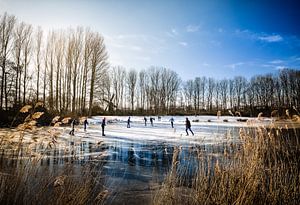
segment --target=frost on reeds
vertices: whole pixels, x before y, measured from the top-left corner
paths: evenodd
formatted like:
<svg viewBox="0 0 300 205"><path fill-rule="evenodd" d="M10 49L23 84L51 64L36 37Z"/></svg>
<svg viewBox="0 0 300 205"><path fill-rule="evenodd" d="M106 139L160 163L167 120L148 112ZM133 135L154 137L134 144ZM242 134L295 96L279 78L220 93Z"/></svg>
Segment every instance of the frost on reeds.
<svg viewBox="0 0 300 205"><path fill-rule="evenodd" d="M300 198L300 144L299 140L300 132L297 128L291 129L289 125L283 128L278 126L274 123L267 127L261 126L245 128L241 128L239 133L241 144L224 143L224 154L216 158L212 157L209 153L205 153L199 148L198 153L196 169L193 174L189 174L191 183L187 184L182 173L184 169L187 170L192 161L182 160L173 160L172 168L162 186L153 197L153 204L237 204L299 204ZM174 156L182 156L180 151L175 150ZM176 172L172 171L177 167L181 167Z"/></svg>
<svg viewBox="0 0 300 205"><path fill-rule="evenodd" d="M108 194L107 190L103 187L104 181L101 177L102 163L88 164L79 168L75 169L72 161L59 166L59 170L53 171L54 166L48 163L49 157L57 157L54 155L63 140L59 140L62 132L56 127L63 123L68 123L66 118L59 122L60 116L56 116L52 121L55 127L38 127L37 122L44 113L42 112L36 112L35 108L41 105L41 103L37 106L27 105L20 109L20 113L28 113L28 115L22 124L15 129L11 129L8 131L2 131L0 135L0 200L1 204L89 204L103 204ZM70 154L72 160L76 158L68 150L64 152ZM46 163L49 166L41 166ZM98 197L100 192L102 197Z"/></svg>

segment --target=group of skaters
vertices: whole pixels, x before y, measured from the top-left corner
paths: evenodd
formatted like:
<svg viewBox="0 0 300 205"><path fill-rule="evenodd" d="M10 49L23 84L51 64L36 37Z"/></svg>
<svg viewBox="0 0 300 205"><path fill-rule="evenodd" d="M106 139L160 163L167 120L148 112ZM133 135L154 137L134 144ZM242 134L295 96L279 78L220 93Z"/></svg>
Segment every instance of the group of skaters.
<svg viewBox="0 0 300 205"><path fill-rule="evenodd" d="M153 121L156 119L152 117L149 118L151 126L153 126ZM144 119L145 126L147 126L147 118L145 116Z"/></svg>
<svg viewBox="0 0 300 205"><path fill-rule="evenodd" d="M191 128L191 124L190 120L186 117L185 125L186 127L186 134L189 135L188 131L190 131L193 136L194 134ZM104 117L101 122L102 134L102 136L105 136L104 132L105 130L106 122L106 118ZM70 135L74 135L74 129L76 122L76 121L74 118L71 123L71 128L72 128L70 132L69 133ZM84 131L86 131L88 123L87 119L86 117L83 123L84 127ZM130 124L132 122L130 117L128 117L127 124L127 128L129 128L131 127ZM170 121L172 129L173 127L174 129L174 121L175 121L173 117L171 117L169 121ZM156 118L150 117L150 122L152 127L153 126L153 122L155 119ZM145 116L144 119L145 126L147 126L147 119Z"/></svg>
<svg viewBox="0 0 300 205"><path fill-rule="evenodd" d="M74 135L75 127L75 125L77 122L74 118L71 122L71 131L69 133L70 135ZM84 131L86 131L88 123L87 119L86 117L83 123L84 127Z"/></svg>

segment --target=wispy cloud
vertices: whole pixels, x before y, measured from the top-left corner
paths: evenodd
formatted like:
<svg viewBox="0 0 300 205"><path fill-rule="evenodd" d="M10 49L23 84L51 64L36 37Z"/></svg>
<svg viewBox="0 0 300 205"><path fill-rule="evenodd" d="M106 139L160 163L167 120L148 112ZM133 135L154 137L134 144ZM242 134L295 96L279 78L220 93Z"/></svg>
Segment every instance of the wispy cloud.
<svg viewBox="0 0 300 205"><path fill-rule="evenodd" d="M189 32L195 32L199 31L200 27L199 25L190 25L186 26L186 31Z"/></svg>
<svg viewBox="0 0 300 205"><path fill-rule="evenodd" d="M188 45L188 43L186 42L178 42L178 44L184 47L187 47Z"/></svg>
<svg viewBox="0 0 300 205"><path fill-rule="evenodd" d="M287 67L285 66L276 66L275 69L277 70L281 70Z"/></svg>
<svg viewBox="0 0 300 205"><path fill-rule="evenodd" d="M163 54L168 49L168 45L166 43L166 35L157 35L135 34L128 34L108 35L104 33L104 38L107 49L110 55L110 61L111 65L122 65L126 67L130 67L141 68L145 66L148 67L158 54Z"/></svg>
<svg viewBox="0 0 300 205"><path fill-rule="evenodd" d="M284 62L284 61L277 59L272 61L271 61L268 63L275 64L280 64Z"/></svg>
<svg viewBox="0 0 300 205"><path fill-rule="evenodd" d="M205 62L203 62L202 65L204 67L209 67L211 65Z"/></svg>
<svg viewBox="0 0 300 205"><path fill-rule="evenodd" d="M274 42L278 42L283 41L283 37L282 36L277 34L278 35L265 35L256 37L259 39L259 40L271 43Z"/></svg>
<svg viewBox="0 0 300 205"><path fill-rule="evenodd" d="M243 38L252 39L250 40L260 41L268 43L272 43L284 41L284 39L281 35L277 34L272 34L260 33L256 33L246 29L244 30L242 30L236 29L234 33L238 36Z"/></svg>
<svg viewBox="0 0 300 205"><path fill-rule="evenodd" d="M170 29L172 30L166 32L167 36L172 37L170 38L174 38L178 36L179 35L178 31L174 28Z"/></svg>
<svg viewBox="0 0 300 205"><path fill-rule="evenodd" d="M295 57L295 61L300 61L300 57L296 58Z"/></svg>
<svg viewBox="0 0 300 205"><path fill-rule="evenodd" d="M241 66L245 64L244 62L237 62L239 63L228 64L230 65L226 65L224 66L232 69L233 69L233 70L237 67Z"/></svg>
<svg viewBox="0 0 300 205"><path fill-rule="evenodd" d="M172 28L171 31L173 35L178 35L178 33L176 29Z"/></svg>
<svg viewBox="0 0 300 205"><path fill-rule="evenodd" d="M274 67L274 65L266 64L262 64L259 66L266 68Z"/></svg>
<svg viewBox="0 0 300 205"><path fill-rule="evenodd" d="M141 52L154 53L159 53L166 49L166 43L164 39L162 37L145 35L143 34L120 34L118 35L104 35L105 42L109 48L110 47L122 49L122 52L127 51Z"/></svg>

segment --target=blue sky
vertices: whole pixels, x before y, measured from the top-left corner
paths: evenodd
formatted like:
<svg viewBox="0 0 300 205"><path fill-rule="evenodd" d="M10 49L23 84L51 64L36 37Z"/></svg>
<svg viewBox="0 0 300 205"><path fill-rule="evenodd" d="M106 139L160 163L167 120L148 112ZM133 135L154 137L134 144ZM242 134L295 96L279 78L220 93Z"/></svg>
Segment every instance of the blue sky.
<svg viewBox="0 0 300 205"><path fill-rule="evenodd" d="M292 1L288 0L283 1L273 0L200 0L196 1L170 0L161 1L157 0L113 0L109 1L67 0L28 0L24 1L8 0L0 0L0 13L6 12L16 15L18 19L34 25L40 25L46 30L82 26L88 26L99 32L104 36L110 58L109 59L111 65L121 65L129 69L134 68L138 70L152 66L162 66L174 70L185 80L200 76L214 77L218 79L229 78L239 75L249 78L253 75L276 72L284 67L300 69L300 28L299 24L300 14L300 2L296 0Z"/></svg>

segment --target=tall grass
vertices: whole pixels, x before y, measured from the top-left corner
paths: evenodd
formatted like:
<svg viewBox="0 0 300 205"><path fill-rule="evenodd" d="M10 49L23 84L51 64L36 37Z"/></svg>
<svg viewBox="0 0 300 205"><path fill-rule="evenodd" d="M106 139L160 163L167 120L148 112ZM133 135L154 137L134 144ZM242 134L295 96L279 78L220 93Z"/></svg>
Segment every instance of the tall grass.
<svg viewBox="0 0 300 205"><path fill-rule="evenodd" d="M33 108L30 106L25 106L19 111L28 114L24 122L15 129L0 133L0 203L12 205L17 204L103 204L108 194L108 192L103 185L105 182L101 172L103 164L97 161L88 163L82 167L75 164L76 156L71 156L72 160L64 163L60 169L54 170L49 166L41 166L43 160L47 159L49 153L53 153L59 144L59 137L61 133L56 129L58 118L54 119L56 126L48 128L40 128L36 127L37 121L43 114L42 112L28 111Z"/></svg>
<svg viewBox="0 0 300 205"><path fill-rule="evenodd" d="M268 127L260 127L249 129L241 129L240 134L241 144L237 145L230 143L224 145L224 154L218 157L210 156L202 150L198 148L197 168L192 176L191 183L187 185L184 175L178 173L185 167L181 166L182 160L179 159L180 153L180 149L176 149L173 156L173 163L169 174L162 186L160 190L158 190L153 199L153 204L254 204L299 204L300 200L300 157L299 129L281 128L275 125Z"/></svg>

